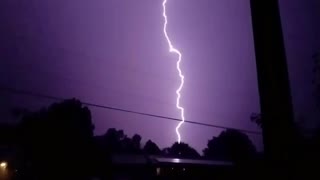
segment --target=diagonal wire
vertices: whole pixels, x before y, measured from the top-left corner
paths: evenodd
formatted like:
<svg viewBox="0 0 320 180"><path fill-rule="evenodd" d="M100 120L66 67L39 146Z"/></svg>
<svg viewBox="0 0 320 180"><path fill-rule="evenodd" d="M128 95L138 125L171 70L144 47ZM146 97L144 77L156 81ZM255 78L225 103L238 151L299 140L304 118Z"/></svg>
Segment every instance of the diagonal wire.
<svg viewBox="0 0 320 180"><path fill-rule="evenodd" d="M166 116L153 114L149 113L140 112L131 110L125 109L109 106L97 104L89 102L85 102L81 101L83 103L82 104L93 107L107 109L128 113L134 114L151 117L156 118L169 120L174 121L181 121L181 119ZM0 85L0 91L4 92L8 92L13 94L17 94L30 96L40 98L62 101L62 100L66 100L66 98L59 97L48 95L33 92L24 90L17 89L6 87L1 87ZM193 121L185 120L185 124L186 123L197 125L204 126L221 129L232 129L240 131L245 133L252 134L261 135L262 133L257 131L253 131L249 130L234 128L223 126L210 124L198 122Z"/></svg>

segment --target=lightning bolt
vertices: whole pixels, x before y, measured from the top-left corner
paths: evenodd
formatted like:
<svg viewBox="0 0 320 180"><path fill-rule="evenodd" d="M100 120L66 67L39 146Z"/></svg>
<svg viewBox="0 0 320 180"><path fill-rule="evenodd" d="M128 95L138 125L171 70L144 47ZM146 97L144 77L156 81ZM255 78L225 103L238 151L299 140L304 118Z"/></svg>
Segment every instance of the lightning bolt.
<svg viewBox="0 0 320 180"><path fill-rule="evenodd" d="M184 122L185 120L184 113L184 109L180 104L180 100L181 96L180 91L182 90L184 83L184 75L183 75L181 70L180 65L182 59L182 55L180 51L173 46L171 41L167 33L167 29L168 19L166 13L166 8L167 0L163 0L162 7L163 5L163 15L164 21L163 32L169 46L169 51L170 53L174 53L178 55L178 59L176 65L177 70L181 81L180 80L180 85L176 91L177 97L176 102L176 106L180 111L181 120L177 126L176 127L176 132L178 139L178 143L182 142L181 141L181 136L179 130L179 129Z"/></svg>

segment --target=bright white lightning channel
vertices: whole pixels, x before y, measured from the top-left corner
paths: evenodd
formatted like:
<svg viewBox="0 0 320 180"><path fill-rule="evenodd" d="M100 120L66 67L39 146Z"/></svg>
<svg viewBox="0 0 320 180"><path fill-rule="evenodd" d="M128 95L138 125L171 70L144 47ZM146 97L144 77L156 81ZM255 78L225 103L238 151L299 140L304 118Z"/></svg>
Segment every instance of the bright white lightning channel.
<svg viewBox="0 0 320 180"><path fill-rule="evenodd" d="M181 96L180 92L183 87L184 83L184 75L183 75L181 70L180 65L182 59L182 55L180 51L178 49L174 48L169 37L167 33L167 28L168 20L166 12L166 8L167 0L163 0L162 7L163 5L163 12L164 22L163 31L166 39L169 46L169 52L174 53L178 55L178 59L176 65L177 70L179 74L180 80L181 80L180 85L176 91L177 97L176 102L176 106L180 111L181 120L177 126L176 129L176 133L178 137L178 143L182 142L181 141L181 136L179 130L179 129L184 122L185 120L184 113L184 109L180 104L180 100Z"/></svg>

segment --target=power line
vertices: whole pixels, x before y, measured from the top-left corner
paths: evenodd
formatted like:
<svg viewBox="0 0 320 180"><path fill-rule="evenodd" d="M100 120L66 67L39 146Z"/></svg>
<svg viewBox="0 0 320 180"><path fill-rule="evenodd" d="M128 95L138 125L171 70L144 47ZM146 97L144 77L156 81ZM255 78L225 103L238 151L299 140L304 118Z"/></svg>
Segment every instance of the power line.
<svg viewBox="0 0 320 180"><path fill-rule="evenodd" d="M128 113L157 118L169 120L174 121L181 121L181 119L169 117L161 115L156 115L154 114L141 112L130 110L119 108L108 106L96 104L94 103L80 101L83 102L81 103L88 106L106 109ZM30 91L20 90L12 88L4 87L0 87L0 91L7 92L14 94L26 95L29 96L54 100L63 101L61 100L66 100L66 98L64 98L36 93ZM185 123L193 124L198 125L216 128L221 129L232 129L236 130L250 134L255 134L259 135L263 134L261 132L248 130L243 129L231 128L229 127L216 125L204 123L185 120Z"/></svg>
<svg viewBox="0 0 320 180"><path fill-rule="evenodd" d="M169 103L161 99L148 96L144 94L130 93L126 93L128 92L114 90L108 87L103 86L95 84L94 83L93 85L91 80L90 85L90 86L94 86L101 89L101 88L106 89L114 94L121 95L125 95L137 97L147 99L145 100L156 102L159 106L159 104L164 105L176 105L174 104L176 103L172 102ZM63 52L81 57L86 57L90 59L98 60L100 61L105 59L95 55L89 55L88 53L84 53L79 51L71 50L63 48L49 48L52 50L62 50ZM137 70L136 68L133 68L124 64L118 64L113 61L111 61L113 66L117 68L125 68L134 72L135 73L141 73L150 75L154 76L158 76L162 78L164 77L148 71ZM32 70L42 74L46 73L46 75L50 78L57 78L69 81L85 83L81 80L75 79L76 78L64 77L58 76L53 73L49 73L41 70L38 68L34 69L32 69ZM193 106L192 108L197 110L197 112L201 111L202 112L211 113L210 111L206 109L199 106ZM175 78L163 78L170 82L174 82L177 80L172 80ZM23 66L27 67L27 69L34 68L34 67L28 64Z"/></svg>
<svg viewBox="0 0 320 180"><path fill-rule="evenodd" d="M106 90L114 94L121 95L127 95L141 98L146 99L150 101L151 99L153 102L156 101L158 105L159 104L168 106L169 105L175 105L175 103L173 102L169 103L161 99L148 96L144 94L143 95L134 93L129 93L122 91L114 90L109 87L99 85L95 83L92 84L92 81L90 81L90 86L94 86L97 88ZM26 67L29 71L31 67L32 69L32 71L38 73L42 75L46 75L48 78L52 78L56 79L58 78L60 79L78 83L79 82L83 84L83 83L87 83L80 80L73 78L68 77L64 77L58 76L53 73L49 73L38 68L34 69L35 68L31 65L22 65L22 67ZM192 107L199 109L199 110L207 112L208 111L204 109L199 107Z"/></svg>

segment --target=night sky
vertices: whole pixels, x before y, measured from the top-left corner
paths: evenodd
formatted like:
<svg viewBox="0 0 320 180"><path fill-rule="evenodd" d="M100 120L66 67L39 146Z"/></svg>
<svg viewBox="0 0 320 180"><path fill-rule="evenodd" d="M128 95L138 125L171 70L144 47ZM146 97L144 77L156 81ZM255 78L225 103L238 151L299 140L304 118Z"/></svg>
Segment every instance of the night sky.
<svg viewBox="0 0 320 180"><path fill-rule="evenodd" d="M179 112L175 107L176 91L179 81L175 67L176 56L168 52L168 47L163 34L162 0L53 0L49 1L37 0L28 1L2 0L0 6L0 49L0 74L0 85L64 98L76 98L88 102L170 117L179 118ZM261 131L250 119L251 113L260 113L259 96L257 82L249 0L169 0L167 7L169 21L168 32L173 44L183 53L182 67L185 77L185 85L182 91L181 103L185 108L186 120L256 131ZM311 87L305 79L306 75L311 82L312 56L319 48L320 39L315 38L315 19L310 17L316 12L315 0L304 2L297 0L280 0L282 20L285 20L284 26L285 38L295 110L302 116L307 113L305 104L312 104ZM92 114L96 134L101 134L111 127L122 129L130 136L137 132L143 137L143 141L151 139L162 147L169 146L176 140L175 127L178 122L130 114L98 108L90 107ZM14 107L21 107L35 110L54 102L49 100L0 92L0 99L2 121L15 121L9 111ZM183 141L189 143L200 152L206 145L208 139L219 134L223 130L190 124L184 124L181 129ZM249 135L259 150L262 150L262 137L258 135ZM300 49L302 41L305 45ZM307 88L297 88L302 86Z"/></svg>

